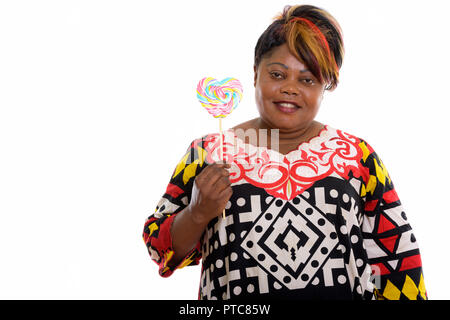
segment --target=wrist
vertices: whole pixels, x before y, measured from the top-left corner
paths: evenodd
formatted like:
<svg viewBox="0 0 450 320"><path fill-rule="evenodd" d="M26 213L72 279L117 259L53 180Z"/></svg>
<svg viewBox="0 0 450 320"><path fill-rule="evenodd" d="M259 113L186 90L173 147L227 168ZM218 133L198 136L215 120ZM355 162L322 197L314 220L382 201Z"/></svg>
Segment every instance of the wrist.
<svg viewBox="0 0 450 320"><path fill-rule="evenodd" d="M188 205L186 209L188 211L186 212L190 219L195 225L199 226L204 227L208 224L209 220L207 220L206 215L202 212L200 208L190 205Z"/></svg>

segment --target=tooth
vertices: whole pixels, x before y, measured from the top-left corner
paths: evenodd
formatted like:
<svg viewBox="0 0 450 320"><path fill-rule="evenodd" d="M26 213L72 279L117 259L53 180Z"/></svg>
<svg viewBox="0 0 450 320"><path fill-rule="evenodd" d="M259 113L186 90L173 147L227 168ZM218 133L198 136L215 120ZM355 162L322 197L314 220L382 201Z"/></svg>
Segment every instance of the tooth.
<svg viewBox="0 0 450 320"><path fill-rule="evenodd" d="M295 108L297 107L293 104L289 103L282 103L280 104L282 107L291 108Z"/></svg>

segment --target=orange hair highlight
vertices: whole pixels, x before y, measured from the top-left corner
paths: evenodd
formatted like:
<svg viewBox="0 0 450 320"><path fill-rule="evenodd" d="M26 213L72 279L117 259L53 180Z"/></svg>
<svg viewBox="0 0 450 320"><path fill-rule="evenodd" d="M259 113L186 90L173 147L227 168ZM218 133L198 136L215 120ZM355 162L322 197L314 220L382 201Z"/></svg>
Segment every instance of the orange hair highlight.
<svg viewBox="0 0 450 320"><path fill-rule="evenodd" d="M275 17L275 21L269 26L259 39L255 49L255 65L257 66L264 55L272 50L273 48L286 43L290 51L298 60L302 61L321 82L326 84L326 89L333 89L337 86L339 77L339 70L342 64L344 53L343 40L341 28L335 19L326 11L320 8L309 5L299 5L295 6L287 6L279 16Z"/></svg>
<svg viewBox="0 0 450 320"><path fill-rule="evenodd" d="M286 38L286 42L290 50L299 60L304 62L312 67L312 72L318 75L320 82L324 82L332 86L337 83L339 76L339 69L330 50L328 42L324 35L321 31L314 23L307 19L302 17L294 17L290 19L287 16L288 20L285 26Z"/></svg>

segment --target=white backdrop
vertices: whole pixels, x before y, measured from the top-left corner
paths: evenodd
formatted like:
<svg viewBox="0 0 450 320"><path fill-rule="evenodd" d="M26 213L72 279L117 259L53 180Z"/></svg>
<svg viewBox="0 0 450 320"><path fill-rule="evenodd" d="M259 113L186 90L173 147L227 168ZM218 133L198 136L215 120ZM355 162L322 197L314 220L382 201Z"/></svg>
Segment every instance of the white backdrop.
<svg viewBox="0 0 450 320"><path fill-rule="evenodd" d="M196 102L195 91L196 82L205 76L239 78L244 86L243 102L223 124L227 128L257 116L253 87L253 51L258 37L287 3L283 0L171 1L22 1L0 1L0 299L197 299L200 266L178 270L171 278L163 279L157 274L157 266L150 260L141 236L146 217L152 212L165 189L173 169L192 139L218 130L218 123ZM448 299L448 240L450 213L447 203L449 178L448 123L449 27L447 21L450 4L447 0L409 1L311 0L310 4L324 8L337 18L343 29L346 52L338 88L325 96L317 120L366 139L379 153L390 173L421 248L426 284L431 299Z"/></svg>

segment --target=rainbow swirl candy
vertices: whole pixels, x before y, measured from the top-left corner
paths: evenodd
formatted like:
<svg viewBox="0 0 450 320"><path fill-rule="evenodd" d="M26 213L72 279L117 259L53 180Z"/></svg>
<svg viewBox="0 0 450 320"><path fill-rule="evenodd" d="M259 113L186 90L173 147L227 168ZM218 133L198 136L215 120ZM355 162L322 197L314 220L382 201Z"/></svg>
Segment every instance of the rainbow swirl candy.
<svg viewBox="0 0 450 320"><path fill-rule="evenodd" d="M216 118L224 118L234 110L238 105L242 98L243 89L241 83L236 78L225 78L224 80L220 81L210 77L206 77L199 81L197 88L197 97L203 107L205 107L208 112Z"/></svg>

